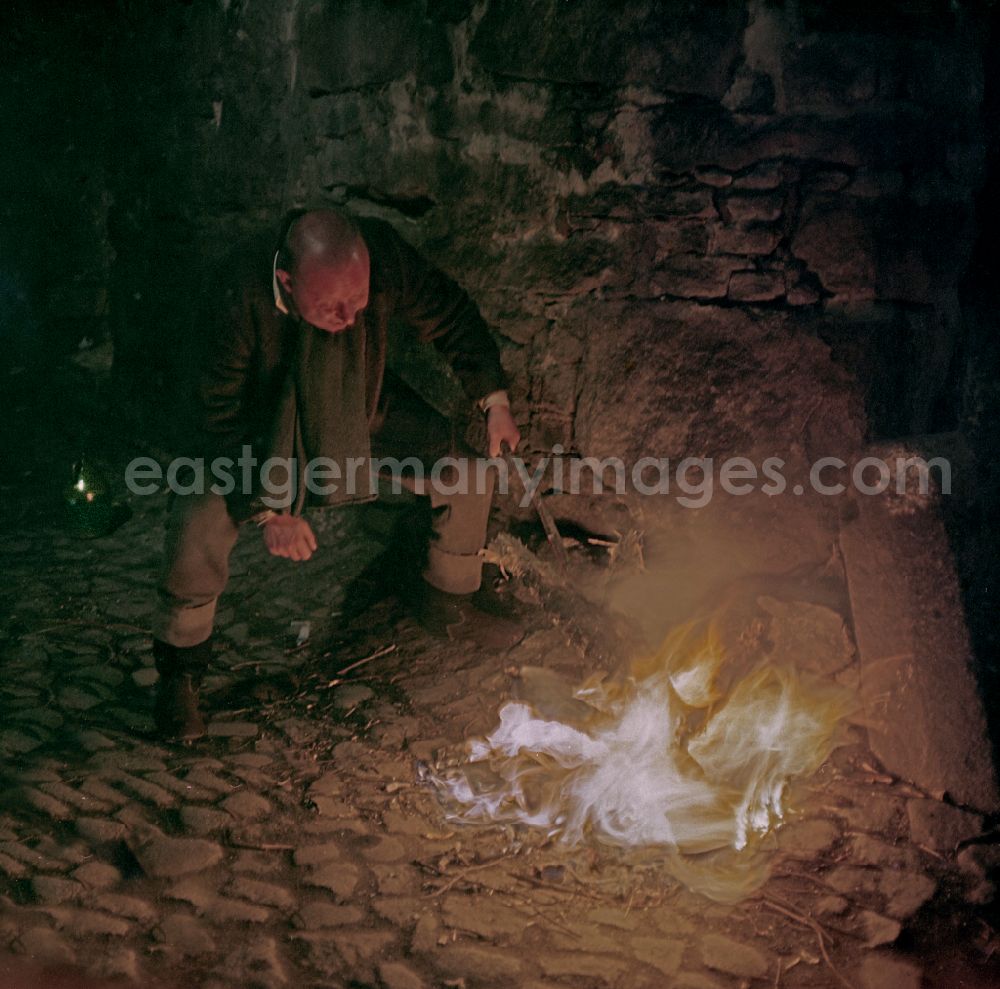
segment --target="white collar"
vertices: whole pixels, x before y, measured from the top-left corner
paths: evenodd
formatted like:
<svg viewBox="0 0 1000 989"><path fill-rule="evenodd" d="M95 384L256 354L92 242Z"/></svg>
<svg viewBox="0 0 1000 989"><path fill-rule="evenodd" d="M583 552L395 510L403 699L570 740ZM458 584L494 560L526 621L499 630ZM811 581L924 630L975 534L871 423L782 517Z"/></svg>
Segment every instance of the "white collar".
<svg viewBox="0 0 1000 989"><path fill-rule="evenodd" d="M272 283L274 298L274 304L278 311L289 316L289 310L283 299L281 287L277 274L277 266L280 250L275 253L272 270Z"/></svg>

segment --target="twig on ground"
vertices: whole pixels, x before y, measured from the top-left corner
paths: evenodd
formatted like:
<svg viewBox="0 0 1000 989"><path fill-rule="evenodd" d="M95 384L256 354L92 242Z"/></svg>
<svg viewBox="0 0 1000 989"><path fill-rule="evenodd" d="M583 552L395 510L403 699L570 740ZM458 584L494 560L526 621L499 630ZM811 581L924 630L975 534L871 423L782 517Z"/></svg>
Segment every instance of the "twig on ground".
<svg viewBox="0 0 1000 989"><path fill-rule="evenodd" d="M579 941L581 935L559 921L555 920L551 914L544 914L528 901L522 901L532 915L538 919L542 925L552 927L563 932Z"/></svg>
<svg viewBox="0 0 1000 989"><path fill-rule="evenodd" d="M512 878L516 880L540 889L546 889L561 893L565 895L572 896L579 894L599 902L606 902L603 898L592 893L588 890L578 885L574 887L567 888L532 877L512 874Z"/></svg>
<svg viewBox="0 0 1000 989"><path fill-rule="evenodd" d="M360 659L337 671L337 676L341 677L361 666L376 659L393 652L397 649L397 645L392 643L377 650L369 656Z"/></svg>
<svg viewBox="0 0 1000 989"><path fill-rule="evenodd" d="M465 877L469 873L500 864L502 862L509 860L514 855L501 855L480 863L476 863L462 868L457 874L442 886L426 894L424 898L429 898L437 896L451 888Z"/></svg>
<svg viewBox="0 0 1000 989"><path fill-rule="evenodd" d="M812 917L801 913L789 906L784 906L776 901L770 896L762 896L761 901L762 905L813 931L816 937L819 949L825 963L837 980L847 989L855 989L854 985L845 978L833 963L826 948L826 939L828 935L820 924Z"/></svg>
<svg viewBox="0 0 1000 989"><path fill-rule="evenodd" d="M115 629L140 633L148 635L152 633L150 629L127 623L94 621L96 620L67 619L39 629L22 633L17 638L23 638L41 635L66 627L75 626L101 628L111 630Z"/></svg>

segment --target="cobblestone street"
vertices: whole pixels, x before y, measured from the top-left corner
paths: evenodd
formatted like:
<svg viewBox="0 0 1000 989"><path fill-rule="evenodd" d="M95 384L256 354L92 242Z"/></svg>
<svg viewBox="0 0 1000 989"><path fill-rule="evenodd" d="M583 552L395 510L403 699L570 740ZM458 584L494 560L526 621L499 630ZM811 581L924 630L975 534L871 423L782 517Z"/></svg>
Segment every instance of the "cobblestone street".
<svg viewBox="0 0 1000 989"><path fill-rule="evenodd" d="M2 696L3 809L0 815L0 941L17 963L85 969L90 977L162 986L246 987L597 986L701 989L758 985L873 989L996 984L961 980L994 950L994 934L973 912L993 894L985 878L994 846L962 845L983 831L983 817L894 777L874 759L860 724L800 795L796 814L772 841L772 878L761 890L736 905L713 902L669 878L654 852L626 852L594 844L568 850L538 834L508 827L474 828L452 825L422 777L426 768L455 757L464 739L489 732L524 667L545 666L577 679L594 670L573 630L539 605L518 644L500 655L429 637L389 598L350 615L344 591L373 562L380 547L358 509L316 520L323 551L305 567L269 559L254 533L245 533L233 558L233 576L219 616L216 662L206 690L211 719L209 738L191 747L164 747L151 740L150 698L155 676L147 628L162 537L163 498L133 499L133 518L110 537L76 541L54 524L5 538ZM786 584L752 584L746 621L766 621L772 645L852 688L858 683L858 655L843 614L843 572L828 559L833 530L815 522L812 544L799 540L801 560L824 574L825 602L804 582L798 599ZM679 566L699 523L663 543L650 536L647 563L655 572L657 545ZM625 580L618 590L642 610L643 596ZM292 622L310 622L309 638L298 643ZM580 560L580 569L600 581L598 567Z"/></svg>

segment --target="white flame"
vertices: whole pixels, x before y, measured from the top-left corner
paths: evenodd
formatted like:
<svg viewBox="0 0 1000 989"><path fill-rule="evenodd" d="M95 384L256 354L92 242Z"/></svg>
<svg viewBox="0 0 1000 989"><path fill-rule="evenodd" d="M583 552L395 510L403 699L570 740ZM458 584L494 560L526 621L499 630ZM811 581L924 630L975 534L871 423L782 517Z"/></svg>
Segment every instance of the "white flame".
<svg viewBox="0 0 1000 989"><path fill-rule="evenodd" d="M842 690L816 682L808 684L793 671L760 664L723 690L724 659L711 624L699 637L694 623L677 630L654 657L620 685L589 684L552 703L552 674L540 677L550 696L506 703L500 710L500 724L487 738L469 743L469 761L458 770L433 778L452 806L452 816L460 820L518 822L557 833L565 843L576 844L588 835L617 846L663 846L672 853L689 856L723 849L752 851L756 841L782 819L787 782L814 772L833 749L833 730L846 705Z"/></svg>

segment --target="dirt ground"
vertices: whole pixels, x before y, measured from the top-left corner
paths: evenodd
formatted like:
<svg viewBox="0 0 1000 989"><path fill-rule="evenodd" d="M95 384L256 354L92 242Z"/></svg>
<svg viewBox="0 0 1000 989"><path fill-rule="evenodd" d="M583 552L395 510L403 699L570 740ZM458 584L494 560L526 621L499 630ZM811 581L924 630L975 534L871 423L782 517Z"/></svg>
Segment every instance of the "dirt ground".
<svg viewBox="0 0 1000 989"><path fill-rule="evenodd" d="M204 691L212 722L208 739L189 747L161 746L151 736L152 659L149 629L166 499L133 498L131 519L111 536L86 541L68 536L56 515L32 525L9 523L2 545L4 625L0 674L2 797L0 816L0 942L10 986L57 985L55 973L77 971L101 983L208 987L593 987L703 989L745 986L883 988L1000 986L987 876L994 847L977 841L988 826L981 816L891 776L870 754L863 722L845 726L845 743L795 795L794 812L767 845L772 878L749 898L727 905L693 892L672 876L656 850L626 851L591 842L572 849L527 828L459 826L448 818L425 774L461 756L463 740L489 732L526 667L546 667L577 681L611 660L587 638L595 626L536 596L518 643L502 653L427 635L392 595L378 600L385 522L406 508L364 507L316 518L321 550L306 566L268 558L255 531L243 533L219 616L217 657ZM741 622L765 631L770 648L851 689L859 678L847 590L837 550L838 509L815 501L717 500L711 506L643 518L642 555L610 563L600 546L573 548L574 583L596 606L611 605L652 644L714 596L741 601ZM298 643L292 622L310 622L308 639Z"/></svg>

